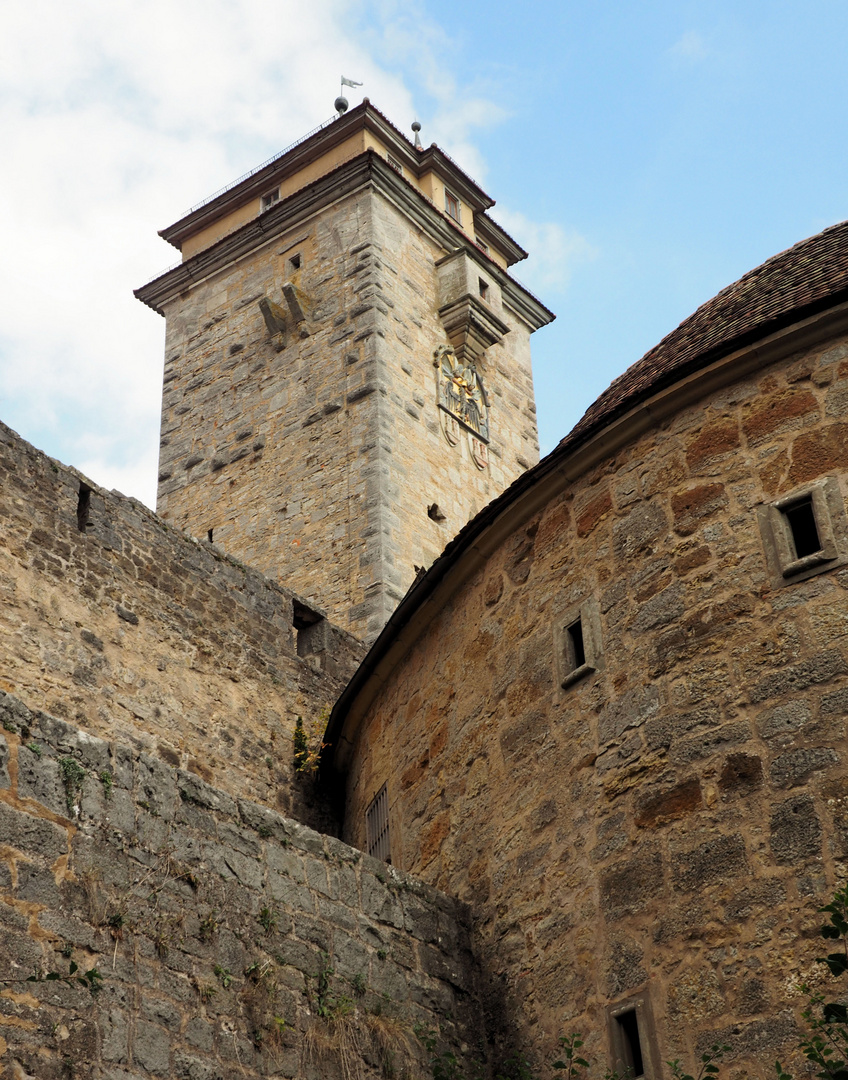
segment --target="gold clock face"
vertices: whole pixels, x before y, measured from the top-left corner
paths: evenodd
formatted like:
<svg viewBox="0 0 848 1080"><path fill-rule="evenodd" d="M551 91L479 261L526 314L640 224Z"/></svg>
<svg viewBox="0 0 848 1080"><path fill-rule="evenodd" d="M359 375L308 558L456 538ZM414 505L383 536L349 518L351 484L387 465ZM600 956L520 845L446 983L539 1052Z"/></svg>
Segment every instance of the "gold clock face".
<svg viewBox="0 0 848 1080"><path fill-rule="evenodd" d="M439 405L467 429L488 442L488 411L485 392L478 374L473 364L464 364L458 360L453 349L448 346L439 346L436 351L436 362L439 368Z"/></svg>

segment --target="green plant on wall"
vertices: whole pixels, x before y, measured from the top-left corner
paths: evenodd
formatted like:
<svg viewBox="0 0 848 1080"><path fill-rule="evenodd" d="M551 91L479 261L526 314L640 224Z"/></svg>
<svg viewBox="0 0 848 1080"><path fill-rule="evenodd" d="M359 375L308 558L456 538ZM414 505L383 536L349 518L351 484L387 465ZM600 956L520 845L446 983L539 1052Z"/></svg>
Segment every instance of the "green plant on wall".
<svg viewBox="0 0 848 1080"><path fill-rule="evenodd" d="M102 975L95 967L82 972L76 963L71 961L68 974L53 971L43 974L36 974L28 977L27 982L48 982L59 981L69 985L82 985L94 995L98 993L102 987Z"/></svg>
<svg viewBox="0 0 848 1080"><path fill-rule="evenodd" d="M527 1058L517 1053L505 1060L495 1075L495 1080L544 1080L558 1073L565 1080L580 1080L593 1065L580 1054L584 1041L578 1032L559 1038L559 1057L540 1073L536 1071ZM471 1059L463 1064L451 1048L441 1048L439 1032L416 1025L413 1031L427 1052L432 1080L480 1080L486 1073L484 1061ZM684 1072L679 1061L667 1062L674 1080L706 1080L719 1074L718 1064L729 1049L726 1045L714 1044L710 1051L701 1054L700 1068L696 1076ZM627 1080L632 1073L621 1074L613 1070L607 1070L602 1080ZM790 1076L780 1080L793 1080ZM848 1080L846 1076L837 1080Z"/></svg>
<svg viewBox="0 0 848 1080"><path fill-rule="evenodd" d="M329 744L323 743L323 737L329 716L329 708L324 708L315 719L310 722L308 732L301 716L297 717L293 739L293 746L294 768L297 773L315 773L318 769L321 752Z"/></svg>
<svg viewBox="0 0 848 1080"><path fill-rule="evenodd" d="M848 1080L848 1005L843 1001L826 999L826 995L813 992L804 984L801 988L808 996L808 1005L802 1013L810 1032L801 1042L799 1048L807 1059L818 1070L813 1074L821 1080ZM826 965L836 980L848 972L848 884L836 891L831 902L819 910L829 916L828 921L821 927L820 936L827 941L839 943L839 950L816 960ZM779 1080L793 1080L791 1076L777 1060L776 1069Z"/></svg>
<svg viewBox="0 0 848 1080"><path fill-rule="evenodd" d="M350 1013L353 1008L353 1001L349 996L335 993L332 988L332 981L334 970L330 962L330 956L325 952L321 952L321 965L316 976L316 991L314 1001L315 1014L325 1020L335 1020Z"/></svg>
<svg viewBox="0 0 848 1080"><path fill-rule="evenodd" d="M305 771L309 750L306 734L303 723L302 717L298 716L296 722L293 739L293 762L296 773Z"/></svg>
<svg viewBox="0 0 848 1080"><path fill-rule="evenodd" d="M278 919L277 912L265 906L260 911L257 917L258 921L267 935L276 930Z"/></svg>
<svg viewBox="0 0 848 1080"><path fill-rule="evenodd" d="M708 1077L714 1077L719 1073L718 1064L730 1049L729 1045L713 1044L710 1050L702 1054L700 1060L700 1068L696 1076L683 1071L683 1067L678 1059L668 1062L673 1080L704 1080Z"/></svg>
<svg viewBox="0 0 848 1080"><path fill-rule="evenodd" d="M86 774L85 769L74 759L70 757L64 757L59 760L59 767L66 794L66 802L69 813L73 814L77 799L81 791Z"/></svg>

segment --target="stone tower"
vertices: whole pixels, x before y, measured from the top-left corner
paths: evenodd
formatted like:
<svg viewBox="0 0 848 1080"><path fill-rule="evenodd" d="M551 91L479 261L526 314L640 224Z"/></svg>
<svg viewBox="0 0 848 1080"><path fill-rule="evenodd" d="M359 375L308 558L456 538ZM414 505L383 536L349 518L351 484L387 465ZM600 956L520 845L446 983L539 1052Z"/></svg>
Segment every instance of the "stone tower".
<svg viewBox="0 0 848 1080"><path fill-rule="evenodd" d="M532 332L554 316L509 274L509 267L527 254L486 213L494 203L441 149L415 146L365 99L161 232L182 254L183 262L135 293L167 320L158 499L160 516L293 588L362 640L375 638L422 565L427 567L467 520L539 458L528 338ZM295 616L307 622L316 615L304 610Z"/></svg>

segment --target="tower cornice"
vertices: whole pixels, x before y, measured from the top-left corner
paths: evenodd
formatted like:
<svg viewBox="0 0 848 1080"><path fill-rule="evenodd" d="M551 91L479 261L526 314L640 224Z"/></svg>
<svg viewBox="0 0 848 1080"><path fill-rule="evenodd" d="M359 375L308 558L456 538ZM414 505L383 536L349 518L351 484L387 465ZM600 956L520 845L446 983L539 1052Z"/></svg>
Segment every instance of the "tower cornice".
<svg viewBox="0 0 848 1080"><path fill-rule="evenodd" d="M495 206L494 200L435 143L426 148L417 148L367 99L338 119L326 122L308 136L272 159L265 165L194 208L176 222L159 231L159 235L180 250L187 239L200 232L219 219L228 215L272 187L306 169L360 131L364 130L377 137L404 168L417 177L431 170L451 186L462 199L478 213ZM527 254L512 242L519 253L516 258L524 258Z"/></svg>
<svg viewBox="0 0 848 1080"><path fill-rule="evenodd" d="M389 200L427 235L448 252L466 248L499 281L505 305L533 330L553 321L554 314L480 249L448 216L437 209L424 194L401 176L374 150L368 149L284 199L268 210L135 291L137 298L162 315L168 302L202 280L307 222L316 212L369 186Z"/></svg>

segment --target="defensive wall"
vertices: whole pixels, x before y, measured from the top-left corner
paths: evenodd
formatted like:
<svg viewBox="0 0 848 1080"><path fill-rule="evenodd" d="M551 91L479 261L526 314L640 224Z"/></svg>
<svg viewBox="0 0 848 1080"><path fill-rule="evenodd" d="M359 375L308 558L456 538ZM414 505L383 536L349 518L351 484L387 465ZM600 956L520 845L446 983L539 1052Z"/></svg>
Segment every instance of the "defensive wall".
<svg viewBox="0 0 848 1080"><path fill-rule="evenodd" d="M209 785L197 775L120 741L105 741L58 717L29 708L15 696L0 692L0 1075L6 1080L218 1080L295 1077L305 1080L356 1080L423 1075L427 1070L414 1028L442 1032L442 1048L479 1050L481 1024L466 908L429 887L264 806Z"/></svg>
<svg viewBox="0 0 848 1080"><path fill-rule="evenodd" d="M195 773L229 794L264 803L328 832L337 827L307 780L292 777L292 733L297 715L302 715L307 732L317 729L364 652L362 645L292 593L228 556L223 549L170 528L136 500L102 490L78 472L50 459L0 424L0 637L3 643L0 687L98 736L114 740Z"/></svg>
<svg viewBox="0 0 848 1080"><path fill-rule="evenodd" d="M848 490L848 341L844 304L744 347L598 421L593 437L570 438L465 529L403 602L341 699L330 723L331 765L348 778L344 839L361 847L375 796L386 784L392 862L470 904L484 965L501 977L506 1009L536 1060L547 1061L560 1033L583 1031L588 1058L621 1068L619 1015L638 1012L647 1076L664 1076L662 1063L676 1057L689 1064L713 1041L732 1044L728 1076L765 1077L796 1044L802 982L820 984L817 908L846 876L848 771L848 529L844 504ZM788 515L804 505L817 522L816 554L790 553ZM608 401L639 382L638 366L609 391ZM721 319L705 308L703 321L714 336ZM776 267L777 289L792 277ZM740 287L740 311L754 304ZM734 304L732 288L715 303Z"/></svg>

